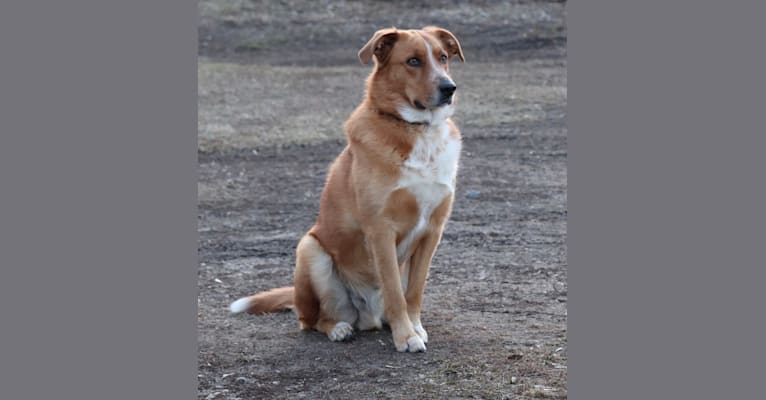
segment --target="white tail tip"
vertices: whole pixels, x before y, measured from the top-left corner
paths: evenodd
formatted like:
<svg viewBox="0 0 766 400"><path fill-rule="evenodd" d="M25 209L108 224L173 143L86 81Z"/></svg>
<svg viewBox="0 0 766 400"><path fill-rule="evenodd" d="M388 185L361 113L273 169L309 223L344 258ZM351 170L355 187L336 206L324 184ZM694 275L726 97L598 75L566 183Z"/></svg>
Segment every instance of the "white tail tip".
<svg viewBox="0 0 766 400"><path fill-rule="evenodd" d="M245 311L249 308L250 304L250 302L249 298L245 297L237 300L230 304L230 312L233 314L240 313Z"/></svg>

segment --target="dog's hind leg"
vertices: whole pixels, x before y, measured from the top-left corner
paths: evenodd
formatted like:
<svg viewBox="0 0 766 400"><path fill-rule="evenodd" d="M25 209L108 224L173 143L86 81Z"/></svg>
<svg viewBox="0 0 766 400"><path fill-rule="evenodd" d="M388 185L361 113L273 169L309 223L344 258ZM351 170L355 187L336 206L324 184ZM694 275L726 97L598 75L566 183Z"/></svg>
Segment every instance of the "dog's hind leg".
<svg viewBox="0 0 766 400"><path fill-rule="evenodd" d="M324 250L316 239L310 235L305 235L298 245L295 282L296 292L296 309L302 328L314 328L324 333L333 341L342 341L350 338L353 334L353 326L358 317L357 311L350 299L346 288L334 270L332 259Z"/></svg>
<svg viewBox="0 0 766 400"><path fill-rule="evenodd" d="M295 312L298 318L301 330L314 329L318 321L320 308L319 298L314 290L310 272L312 263L316 262L316 240L309 235L305 235L298 244L296 252L296 265L294 277L294 281L295 293L294 294Z"/></svg>

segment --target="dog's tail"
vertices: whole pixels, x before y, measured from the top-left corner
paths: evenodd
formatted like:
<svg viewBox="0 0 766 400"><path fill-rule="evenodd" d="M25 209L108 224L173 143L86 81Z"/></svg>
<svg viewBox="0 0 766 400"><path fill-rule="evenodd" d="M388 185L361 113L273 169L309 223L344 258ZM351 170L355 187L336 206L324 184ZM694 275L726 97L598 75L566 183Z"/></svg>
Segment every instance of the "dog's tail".
<svg viewBox="0 0 766 400"><path fill-rule="evenodd" d="M270 313L291 310L294 306L294 286L273 289L250 296L241 298L231 303L230 308L231 313L236 313L247 312L251 314Z"/></svg>

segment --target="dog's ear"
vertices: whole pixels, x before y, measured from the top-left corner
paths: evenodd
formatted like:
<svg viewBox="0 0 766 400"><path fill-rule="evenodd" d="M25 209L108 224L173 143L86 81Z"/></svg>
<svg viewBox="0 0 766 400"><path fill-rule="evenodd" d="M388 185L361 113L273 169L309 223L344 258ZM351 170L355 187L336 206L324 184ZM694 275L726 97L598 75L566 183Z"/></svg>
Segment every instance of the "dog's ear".
<svg viewBox="0 0 766 400"><path fill-rule="evenodd" d="M398 33L396 28L385 28L377 31L369 41L362 48L359 52L358 56L362 64L368 64L371 60L374 53L379 63L382 63L386 60L398 37Z"/></svg>
<svg viewBox="0 0 766 400"><path fill-rule="evenodd" d="M433 35L442 42L450 57L457 55L463 63L465 60L460 44L456 37L452 33L447 30L433 26L423 27L423 31L424 31Z"/></svg>

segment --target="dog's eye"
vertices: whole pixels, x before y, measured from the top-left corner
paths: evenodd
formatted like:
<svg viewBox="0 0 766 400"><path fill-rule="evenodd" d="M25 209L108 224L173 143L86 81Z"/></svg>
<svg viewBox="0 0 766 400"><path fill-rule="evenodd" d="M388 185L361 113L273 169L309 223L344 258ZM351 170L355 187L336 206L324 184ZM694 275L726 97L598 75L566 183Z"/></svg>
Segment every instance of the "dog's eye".
<svg viewBox="0 0 766 400"><path fill-rule="evenodd" d="M442 64L446 64L447 62L447 56L445 55L441 55L440 60L440 61Z"/></svg>
<svg viewBox="0 0 766 400"><path fill-rule="evenodd" d="M409 66L418 67L421 65L421 60L416 57L412 57L407 60L407 63Z"/></svg>

